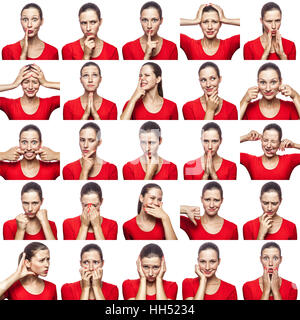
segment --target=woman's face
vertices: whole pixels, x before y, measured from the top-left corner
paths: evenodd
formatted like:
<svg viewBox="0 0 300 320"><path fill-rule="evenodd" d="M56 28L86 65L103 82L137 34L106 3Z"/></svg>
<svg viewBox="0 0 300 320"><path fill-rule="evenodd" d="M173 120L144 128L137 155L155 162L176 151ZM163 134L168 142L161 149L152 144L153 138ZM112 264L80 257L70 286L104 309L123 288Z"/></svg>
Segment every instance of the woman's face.
<svg viewBox="0 0 300 320"><path fill-rule="evenodd" d="M35 190L31 190L27 192L26 192L21 195L22 206L25 213L28 218L35 218L36 215L40 209L41 206L43 201L44 200L40 199L38 192L34 191Z"/></svg>
<svg viewBox="0 0 300 320"><path fill-rule="evenodd" d="M139 78L141 81L141 88L145 90L146 91L148 91L156 87L161 80L161 76L157 77L156 76L151 66L149 65L144 65L141 69L140 71Z"/></svg>
<svg viewBox="0 0 300 320"><path fill-rule="evenodd" d="M210 11L208 12L204 12L201 19L200 26L205 37L209 39L212 39L216 37L218 33L221 26L221 24L218 13L215 11Z"/></svg>
<svg viewBox="0 0 300 320"><path fill-rule="evenodd" d="M263 193L260 199L261 204L262 208L264 214L268 214L268 216L273 217L277 212L280 206L281 202L281 201L278 194L275 190L270 190L270 191Z"/></svg>
<svg viewBox="0 0 300 320"><path fill-rule="evenodd" d="M156 188L152 188L148 190L148 192L143 196L144 195L140 195L140 199L139 199L142 204L143 209L146 211L149 207L153 206L157 207L161 206L162 202L162 192L160 189Z"/></svg>
<svg viewBox="0 0 300 320"><path fill-rule="evenodd" d="M276 9L272 9L272 10L266 12L263 18L260 19L263 26L265 32L271 32L273 38L274 37L276 36L276 32L280 29L281 23L281 15L280 11Z"/></svg>
<svg viewBox="0 0 300 320"><path fill-rule="evenodd" d="M99 252L96 250L89 250L91 251L84 252L82 255L80 263L81 267L88 270L92 272L99 268L102 268L103 266L104 261L102 261Z"/></svg>
<svg viewBox="0 0 300 320"><path fill-rule="evenodd" d="M204 131L203 130L201 139L205 154L207 155L209 151L210 153L211 151L212 156L216 155L220 145L222 141L217 130L213 129L209 129L209 130Z"/></svg>
<svg viewBox="0 0 300 320"><path fill-rule="evenodd" d="M274 270L278 270L280 263L281 265L282 259L282 258L278 249L274 247L270 247L272 248L268 248L264 249L260 258L263 268L270 274L272 274Z"/></svg>
<svg viewBox="0 0 300 320"><path fill-rule="evenodd" d="M156 278L160 271L161 267L161 258L160 258L157 256L154 256L150 257L145 257L141 259L141 266L144 273L148 282L153 282L157 279Z"/></svg>
<svg viewBox="0 0 300 320"><path fill-rule="evenodd" d="M263 134L261 139L262 143L262 148L265 156L269 158L271 158L275 156L278 150L280 145L279 134L275 129L271 129L269 130L265 130Z"/></svg>
<svg viewBox="0 0 300 320"><path fill-rule="evenodd" d="M140 19L141 25L143 29L145 35L147 35L150 33L151 37L156 35L163 20L164 19L160 18L158 10L155 8L150 8L152 7L145 9L144 9L141 14Z"/></svg>
<svg viewBox="0 0 300 320"><path fill-rule="evenodd" d="M44 250L41 250L37 251L30 261L29 260L25 260L27 269L33 272L37 275L39 276L46 277L48 273L48 271L50 264L50 253L48 249Z"/></svg>
<svg viewBox="0 0 300 320"><path fill-rule="evenodd" d="M84 209L90 206L93 206L98 212L100 211L100 207L102 203L102 199L99 199L99 197L97 193L93 192L91 193L89 193L82 196L81 199L82 209Z"/></svg>
<svg viewBox="0 0 300 320"><path fill-rule="evenodd" d="M154 130L151 130L151 131L140 133L139 137L140 141L140 145L143 151L144 155L150 159L154 156L157 156L157 153L162 140L157 135Z"/></svg>
<svg viewBox="0 0 300 320"><path fill-rule="evenodd" d="M81 29L85 37L91 36L95 36L96 37L100 26L102 22L102 19L99 20L99 19L96 12L93 10L91 8L80 14L79 19Z"/></svg>
<svg viewBox="0 0 300 320"><path fill-rule="evenodd" d="M39 90L40 84L38 79L32 76L22 81L21 85L24 93L28 98L34 98Z"/></svg>
<svg viewBox="0 0 300 320"><path fill-rule="evenodd" d="M276 96L279 92L279 89L281 84L281 80L280 80L277 72L273 69L266 69L268 70L261 71L258 76L258 87L260 92L266 100L271 100L276 97Z"/></svg>
<svg viewBox="0 0 300 320"><path fill-rule="evenodd" d="M91 66L87 66L82 69L80 80L82 85L87 92L95 92L98 88L102 79L99 72L98 68L95 66L89 65Z"/></svg>
<svg viewBox="0 0 300 320"><path fill-rule="evenodd" d="M32 38L36 36L37 36L38 33L41 25L42 25L43 21L40 16L39 11L35 8L29 8L22 11L21 16L21 24L24 31L25 33L27 28L28 30L28 38Z"/></svg>
<svg viewBox="0 0 300 320"><path fill-rule="evenodd" d="M22 132L20 137L19 144L20 149L24 152L24 158L27 160L33 160L37 157L35 152L39 150L41 146L41 143L38 132L34 130L27 130L29 131L24 131Z"/></svg>
<svg viewBox="0 0 300 320"><path fill-rule="evenodd" d="M209 216L213 216L217 215L219 210L221 206L223 201L220 191L217 189L213 189L209 190L206 190L201 198L201 202L202 202L205 213Z"/></svg>
<svg viewBox="0 0 300 320"><path fill-rule="evenodd" d="M97 150L102 141L101 139L99 140L98 140L96 132L93 128L85 128L80 131L79 136L80 140L79 141L80 148L82 155L85 155L91 152L92 151Z"/></svg>
<svg viewBox="0 0 300 320"><path fill-rule="evenodd" d="M220 261L218 258L217 252L214 250L210 248L208 248L208 249L200 251L198 258L198 265L201 272L208 278L210 278L214 276L220 263Z"/></svg>
<svg viewBox="0 0 300 320"><path fill-rule="evenodd" d="M219 77L214 67L207 67L203 69L202 69L199 74L199 79L202 90L209 96L211 95L213 90L219 88L219 84L221 81L221 77Z"/></svg>

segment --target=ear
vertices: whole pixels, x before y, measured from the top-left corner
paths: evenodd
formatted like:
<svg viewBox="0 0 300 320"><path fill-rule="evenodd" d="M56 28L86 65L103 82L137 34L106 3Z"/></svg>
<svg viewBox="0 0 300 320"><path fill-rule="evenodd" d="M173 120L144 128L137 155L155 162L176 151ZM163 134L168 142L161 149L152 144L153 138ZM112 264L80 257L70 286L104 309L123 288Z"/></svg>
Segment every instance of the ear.
<svg viewBox="0 0 300 320"><path fill-rule="evenodd" d="M102 144L102 140L101 138L98 142L97 147L98 147Z"/></svg>
<svg viewBox="0 0 300 320"><path fill-rule="evenodd" d="M161 76L158 76L156 81L157 85L160 81L161 82L162 79Z"/></svg>
<svg viewBox="0 0 300 320"><path fill-rule="evenodd" d="M26 267L26 268L30 268L31 266L31 262L27 259L26 258L24 262Z"/></svg>
<svg viewBox="0 0 300 320"><path fill-rule="evenodd" d="M219 78L219 82L220 84L222 80L222 76L220 76Z"/></svg>
<svg viewBox="0 0 300 320"><path fill-rule="evenodd" d="M159 140L159 146L162 142L163 138L161 136Z"/></svg>
<svg viewBox="0 0 300 320"><path fill-rule="evenodd" d="M104 198L102 198L100 202L100 207L102 205Z"/></svg>
<svg viewBox="0 0 300 320"><path fill-rule="evenodd" d="M139 200L142 204L144 200L144 196L141 194L140 193Z"/></svg>
<svg viewBox="0 0 300 320"><path fill-rule="evenodd" d="M160 22L160 26L163 22L163 17L161 17Z"/></svg>
<svg viewBox="0 0 300 320"><path fill-rule="evenodd" d="M99 28L102 24L103 20L101 17L100 19Z"/></svg>

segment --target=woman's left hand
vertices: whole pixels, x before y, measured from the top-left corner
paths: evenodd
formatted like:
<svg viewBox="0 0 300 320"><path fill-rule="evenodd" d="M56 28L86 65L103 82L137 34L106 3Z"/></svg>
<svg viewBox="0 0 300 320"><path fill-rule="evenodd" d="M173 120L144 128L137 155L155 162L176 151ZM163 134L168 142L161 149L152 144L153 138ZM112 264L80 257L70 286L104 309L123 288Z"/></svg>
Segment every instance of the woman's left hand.
<svg viewBox="0 0 300 320"><path fill-rule="evenodd" d="M33 73L33 77L37 78L41 85L44 86L47 82L47 80L46 80L43 72L40 67L35 64L32 64L31 67L30 71Z"/></svg>
<svg viewBox="0 0 300 320"><path fill-rule="evenodd" d="M295 143L293 141L286 139L285 139L281 141L279 148L280 151L285 151L286 148L293 148L295 147Z"/></svg>
<svg viewBox="0 0 300 320"><path fill-rule="evenodd" d="M214 112L215 115L217 109L218 109L220 102L220 98L218 96L218 92L216 88L211 92L213 93L209 96L205 93L206 108L208 112L209 111Z"/></svg>
<svg viewBox="0 0 300 320"><path fill-rule="evenodd" d="M161 259L161 265L160 270L157 276L157 278L162 280L164 275L166 271L166 266L165 259L163 256Z"/></svg>
<svg viewBox="0 0 300 320"><path fill-rule="evenodd" d="M48 221L47 210L45 209L41 209L37 212L36 216L40 222Z"/></svg>
<svg viewBox="0 0 300 320"><path fill-rule="evenodd" d="M278 268L274 268L272 275L271 282L270 282L272 293L275 294L279 292L280 286L280 278L278 274Z"/></svg>
<svg viewBox="0 0 300 320"><path fill-rule="evenodd" d="M224 12L222 8L219 6L215 4L211 4L211 6L217 10L219 15L220 21L221 22L223 22L225 18Z"/></svg>
<svg viewBox="0 0 300 320"><path fill-rule="evenodd" d="M275 43L274 47L275 51L279 56L281 59L284 55L286 57L283 47L281 35L277 29Z"/></svg>
<svg viewBox="0 0 300 320"><path fill-rule="evenodd" d="M103 275L103 268L99 267L100 268L96 268L92 273L92 286L95 287L100 287L101 285L101 283Z"/></svg>
<svg viewBox="0 0 300 320"><path fill-rule="evenodd" d="M93 205L90 207L89 214L89 219L93 227L97 226L101 226L101 222L100 211L98 211Z"/></svg>
<svg viewBox="0 0 300 320"><path fill-rule="evenodd" d="M42 161L50 161L54 160L59 161L60 159L60 157L59 152L55 152L49 148L44 146L39 149L40 150L35 151L36 154L39 155Z"/></svg>
<svg viewBox="0 0 300 320"><path fill-rule="evenodd" d="M279 91L285 96L289 96L293 99L295 98L296 94L295 90L288 85L284 84L283 84L279 87Z"/></svg>

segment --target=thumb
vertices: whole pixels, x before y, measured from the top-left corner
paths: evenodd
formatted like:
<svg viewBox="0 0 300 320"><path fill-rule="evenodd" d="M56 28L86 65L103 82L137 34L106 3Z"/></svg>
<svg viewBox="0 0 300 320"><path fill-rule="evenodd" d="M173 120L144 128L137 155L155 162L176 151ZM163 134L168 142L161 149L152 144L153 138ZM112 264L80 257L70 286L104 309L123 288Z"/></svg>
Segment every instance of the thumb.
<svg viewBox="0 0 300 320"><path fill-rule="evenodd" d="M191 219L192 223L196 226L197 226L197 223L194 217L194 215Z"/></svg>
<svg viewBox="0 0 300 320"><path fill-rule="evenodd" d="M25 152L18 147L16 150L16 152L20 154L21 155L25 154L23 153Z"/></svg>

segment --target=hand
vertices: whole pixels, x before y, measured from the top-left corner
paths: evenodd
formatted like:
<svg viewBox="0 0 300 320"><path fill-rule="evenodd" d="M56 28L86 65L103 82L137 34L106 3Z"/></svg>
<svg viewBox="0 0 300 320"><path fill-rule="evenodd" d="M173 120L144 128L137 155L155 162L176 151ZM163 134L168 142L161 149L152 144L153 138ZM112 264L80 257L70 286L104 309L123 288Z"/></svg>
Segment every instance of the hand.
<svg viewBox="0 0 300 320"><path fill-rule="evenodd" d="M88 211L89 217L90 223L91 223L93 227L100 226L101 228L101 221L100 212L92 205L90 208L89 213Z"/></svg>
<svg viewBox="0 0 300 320"><path fill-rule="evenodd" d="M283 58L281 57L285 56L285 53L283 47L281 35L279 31L278 29L276 32L275 43L274 47L275 51L279 56L279 57Z"/></svg>
<svg viewBox="0 0 300 320"><path fill-rule="evenodd" d="M258 235L258 240L264 240L265 237L269 231L269 230L272 226L273 221L271 217L266 213L265 214L264 213L260 219L260 225Z"/></svg>
<svg viewBox="0 0 300 320"><path fill-rule="evenodd" d="M59 160L59 152L55 152L49 148L44 146L39 149L40 150L35 151L36 154L39 155L42 161L46 161Z"/></svg>
<svg viewBox="0 0 300 320"><path fill-rule="evenodd" d="M28 51L29 44L28 43L28 28L26 28L25 32L24 41L20 57L20 60L25 60L27 59Z"/></svg>
<svg viewBox="0 0 300 320"><path fill-rule="evenodd" d="M274 268L273 270L272 277L270 281L270 284L273 295L277 293L279 293L280 285L280 278L278 274L278 268Z"/></svg>
<svg viewBox="0 0 300 320"><path fill-rule="evenodd" d="M41 223L44 222L48 221L47 211L46 209L42 209L38 211L36 215L36 216Z"/></svg>
<svg viewBox="0 0 300 320"><path fill-rule="evenodd" d="M208 4L204 4L200 5L200 6L197 12L195 20L200 24L201 22L203 10L207 5L208 7Z"/></svg>
<svg viewBox="0 0 300 320"><path fill-rule="evenodd" d="M17 269L16 272L17 275L19 279L21 279L29 275L37 275L32 271L27 269L26 265L25 264L25 259L26 253L24 252L21 259Z"/></svg>
<svg viewBox="0 0 300 320"><path fill-rule="evenodd" d="M92 286L95 287L100 287L101 285L101 283L103 275L103 269L99 267L100 268L96 268L92 273Z"/></svg>
<svg viewBox="0 0 300 320"><path fill-rule="evenodd" d="M204 273L202 273L198 264L195 264L195 273L197 274L201 281L202 281L206 282L207 280L207 278Z"/></svg>
<svg viewBox="0 0 300 320"><path fill-rule="evenodd" d="M23 81L31 76L30 67L27 65L26 65L21 68L17 77L13 83L14 88L15 87L18 87Z"/></svg>
<svg viewBox="0 0 300 320"><path fill-rule="evenodd" d="M194 225L197 226L197 224L196 220L200 220L200 207L192 206L185 206L185 212L187 216Z"/></svg>
<svg viewBox="0 0 300 320"><path fill-rule="evenodd" d="M287 97L289 96L293 99L295 98L297 94L295 90L288 85L284 84L279 87L279 91L282 92L280 93Z"/></svg>
<svg viewBox="0 0 300 320"><path fill-rule="evenodd" d="M263 291L269 294L270 294L271 289L271 285L270 276L268 272L268 268L266 267L264 267L264 271L262 279L263 283Z"/></svg>
<svg viewBox="0 0 300 320"><path fill-rule="evenodd" d="M95 163L96 159L95 159L94 155L96 152L96 150L92 150L86 154L84 154L82 155L81 162L82 170L88 173L90 172L90 171L93 167Z"/></svg>
<svg viewBox="0 0 300 320"><path fill-rule="evenodd" d="M96 45L95 38L95 36L94 35L90 35L85 39L84 44L84 58L89 59L91 58L92 54L93 51Z"/></svg>
<svg viewBox="0 0 300 320"><path fill-rule="evenodd" d="M137 100L145 96L146 92L141 86L141 80L142 82L141 78L139 78L138 85L131 99Z"/></svg>
<svg viewBox="0 0 300 320"><path fill-rule="evenodd" d="M255 130L251 130L247 135L247 141L256 141L261 139L262 137L262 135L256 131Z"/></svg>
<svg viewBox="0 0 300 320"><path fill-rule="evenodd" d="M214 115L219 106L220 102L220 98L218 96L218 92L216 88L214 88L211 95L209 97L205 92L206 110L209 111L210 111L214 113Z"/></svg>
<svg viewBox="0 0 300 320"><path fill-rule="evenodd" d="M1 160L16 161L24 154L24 150L23 152L19 147L13 147L11 148L5 152L4 151L1 155Z"/></svg>
<svg viewBox="0 0 300 320"><path fill-rule="evenodd" d="M219 15L220 21L221 22L225 21L224 20L225 18L226 20L223 9L219 6L215 4L211 4L211 6L217 10Z"/></svg>
<svg viewBox="0 0 300 320"><path fill-rule="evenodd" d="M259 90L260 89L256 86L249 88L246 93L243 99L244 100L248 103L252 102L250 101L257 98L258 96Z"/></svg>
<svg viewBox="0 0 300 320"><path fill-rule="evenodd" d="M29 71L32 71L33 75L37 80L38 78L39 83L43 86L47 83L47 80L46 80L43 72L40 67L35 64L32 64L31 66L31 70Z"/></svg>
<svg viewBox="0 0 300 320"><path fill-rule="evenodd" d="M267 42L266 46L264 50L265 59L263 60L267 60L267 59L270 53L272 46L272 35L271 31L268 31L267 36Z"/></svg>
<svg viewBox="0 0 300 320"><path fill-rule="evenodd" d="M88 110L90 110L90 113L95 120L100 120L100 118L94 105L94 96L93 92L90 92L88 96Z"/></svg>
<svg viewBox="0 0 300 320"><path fill-rule="evenodd" d="M144 58L146 59L150 59L150 58L154 53L154 52L157 47L159 42L158 40L154 41L151 40L151 30L147 30L148 36L146 45L145 54Z"/></svg>
<svg viewBox="0 0 300 320"><path fill-rule="evenodd" d="M137 269L140 279L146 279L145 273L143 271L140 257L138 257L137 262L136 260Z"/></svg>
<svg viewBox="0 0 300 320"><path fill-rule="evenodd" d="M158 279L162 280L164 275L166 271L166 265L164 255L161 259L161 263L160 270L157 276L157 280Z"/></svg>
<svg viewBox="0 0 300 320"><path fill-rule="evenodd" d="M85 207L82 212L81 217L81 224L86 227L89 227L90 223L90 221L89 208L87 207Z"/></svg>
<svg viewBox="0 0 300 320"><path fill-rule="evenodd" d="M285 151L286 148L293 148L295 147L295 143L290 140L286 139L285 139L281 141L279 148L280 151Z"/></svg>
<svg viewBox="0 0 300 320"><path fill-rule="evenodd" d="M28 223L29 221L28 216L27 218L26 214L19 214L16 218L17 225L17 229L25 231Z"/></svg>
<svg viewBox="0 0 300 320"><path fill-rule="evenodd" d="M152 156L150 159L147 155L146 157L147 160L146 165L146 174L145 176L153 178L153 176L157 173L159 166L159 158L156 156Z"/></svg>
<svg viewBox="0 0 300 320"><path fill-rule="evenodd" d="M162 208L162 202L159 206L149 205L146 208L144 205L144 211L148 214L156 218L161 219L167 218L168 216L164 210Z"/></svg>
<svg viewBox="0 0 300 320"><path fill-rule="evenodd" d="M215 167L214 169L212 155L212 151L208 151L206 159L206 168L208 169L209 175L213 178L215 177L212 177L216 175Z"/></svg>
<svg viewBox="0 0 300 320"><path fill-rule="evenodd" d="M92 272L90 271L86 268L80 268L79 272L80 272L81 277L82 281L82 288L90 288L91 286Z"/></svg>

